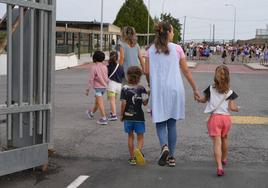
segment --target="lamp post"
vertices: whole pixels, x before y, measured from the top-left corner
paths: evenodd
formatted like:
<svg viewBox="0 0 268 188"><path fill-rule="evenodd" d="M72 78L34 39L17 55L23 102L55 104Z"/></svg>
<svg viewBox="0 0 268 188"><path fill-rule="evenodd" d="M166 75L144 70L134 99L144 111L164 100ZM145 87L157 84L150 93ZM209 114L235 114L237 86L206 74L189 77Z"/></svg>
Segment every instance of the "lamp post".
<svg viewBox="0 0 268 188"><path fill-rule="evenodd" d="M100 37L100 49L102 52L103 48L103 0L101 0L101 22Z"/></svg>
<svg viewBox="0 0 268 188"><path fill-rule="evenodd" d="M162 0L162 16L164 13L164 6L165 0Z"/></svg>
<svg viewBox="0 0 268 188"><path fill-rule="evenodd" d="M233 44L235 42L235 38L236 28L236 6L235 6L232 4L225 4L225 6L229 6L234 8L234 25L233 38Z"/></svg>
<svg viewBox="0 0 268 188"><path fill-rule="evenodd" d="M148 18L147 22L148 20L147 27L147 44L149 47L149 36L150 22L150 0L148 0Z"/></svg>

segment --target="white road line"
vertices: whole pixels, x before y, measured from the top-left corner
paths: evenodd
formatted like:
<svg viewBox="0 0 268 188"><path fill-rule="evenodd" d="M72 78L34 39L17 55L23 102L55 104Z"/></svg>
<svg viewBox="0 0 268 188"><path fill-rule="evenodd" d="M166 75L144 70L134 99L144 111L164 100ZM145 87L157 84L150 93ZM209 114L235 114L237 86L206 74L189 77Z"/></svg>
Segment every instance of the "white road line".
<svg viewBox="0 0 268 188"><path fill-rule="evenodd" d="M79 176L77 179L76 179L70 184L65 188L76 188L80 186L84 181L90 177L91 176L84 175Z"/></svg>

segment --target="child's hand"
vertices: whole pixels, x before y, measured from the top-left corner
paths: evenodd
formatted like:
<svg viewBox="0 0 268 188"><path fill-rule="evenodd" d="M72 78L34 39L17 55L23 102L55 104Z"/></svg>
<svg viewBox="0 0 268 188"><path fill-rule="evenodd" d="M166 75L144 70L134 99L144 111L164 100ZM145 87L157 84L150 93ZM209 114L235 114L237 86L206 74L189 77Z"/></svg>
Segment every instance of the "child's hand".
<svg viewBox="0 0 268 188"><path fill-rule="evenodd" d="M141 94L142 100L143 102L147 100L148 100L149 97L148 94L144 93Z"/></svg>
<svg viewBox="0 0 268 188"><path fill-rule="evenodd" d="M89 89L86 89L85 95L88 96L89 92Z"/></svg>
<svg viewBox="0 0 268 188"><path fill-rule="evenodd" d="M123 121L123 115L120 116L120 121Z"/></svg>

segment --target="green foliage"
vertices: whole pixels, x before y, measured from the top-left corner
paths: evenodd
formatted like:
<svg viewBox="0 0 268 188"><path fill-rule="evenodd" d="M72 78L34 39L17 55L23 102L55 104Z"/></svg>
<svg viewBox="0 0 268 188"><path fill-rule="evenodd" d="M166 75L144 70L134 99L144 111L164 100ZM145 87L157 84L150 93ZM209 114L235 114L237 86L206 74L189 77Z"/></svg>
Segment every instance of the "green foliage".
<svg viewBox="0 0 268 188"><path fill-rule="evenodd" d="M4 40L5 39L7 35L6 36L6 32L0 32L0 41Z"/></svg>
<svg viewBox="0 0 268 188"><path fill-rule="evenodd" d="M166 21L170 23L173 27L174 34L174 38L173 41L176 42L181 41L181 25L179 21L179 19L177 19L171 16L169 12L169 14L164 13L166 14L161 14L161 19L162 21Z"/></svg>
<svg viewBox="0 0 268 188"><path fill-rule="evenodd" d="M1 45L4 41L7 36L8 35L4 32L0 32L0 47Z"/></svg>
<svg viewBox="0 0 268 188"><path fill-rule="evenodd" d="M119 27L130 26L134 27L137 33L147 33L148 17L148 11L143 1L144 0L126 0L122 7L120 9L113 24L118 26ZM154 32L154 24L153 20L150 15L149 19L150 27L150 33Z"/></svg>

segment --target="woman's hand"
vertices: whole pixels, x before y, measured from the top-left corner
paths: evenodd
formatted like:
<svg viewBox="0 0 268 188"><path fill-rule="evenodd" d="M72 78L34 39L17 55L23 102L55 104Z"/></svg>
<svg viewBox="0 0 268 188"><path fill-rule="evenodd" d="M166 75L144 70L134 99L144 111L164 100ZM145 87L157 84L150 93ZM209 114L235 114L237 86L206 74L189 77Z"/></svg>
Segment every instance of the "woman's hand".
<svg viewBox="0 0 268 188"><path fill-rule="evenodd" d="M200 94L198 90L193 90L194 95L194 99L199 102L200 102L202 97L201 98Z"/></svg>

